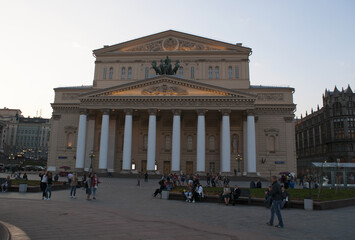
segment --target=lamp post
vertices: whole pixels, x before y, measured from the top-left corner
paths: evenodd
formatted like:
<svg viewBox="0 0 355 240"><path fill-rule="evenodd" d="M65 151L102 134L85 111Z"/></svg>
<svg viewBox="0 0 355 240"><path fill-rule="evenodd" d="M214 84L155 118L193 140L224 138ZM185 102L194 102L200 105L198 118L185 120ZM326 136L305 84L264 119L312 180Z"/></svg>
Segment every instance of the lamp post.
<svg viewBox="0 0 355 240"><path fill-rule="evenodd" d="M235 159L236 159L236 160L238 163L238 176L240 172L240 161L244 160L243 159L240 155L241 154L238 154Z"/></svg>
<svg viewBox="0 0 355 240"><path fill-rule="evenodd" d="M93 159L95 156L94 152L92 150L89 155L89 156L91 160L89 172L91 171L92 173L92 167Z"/></svg>

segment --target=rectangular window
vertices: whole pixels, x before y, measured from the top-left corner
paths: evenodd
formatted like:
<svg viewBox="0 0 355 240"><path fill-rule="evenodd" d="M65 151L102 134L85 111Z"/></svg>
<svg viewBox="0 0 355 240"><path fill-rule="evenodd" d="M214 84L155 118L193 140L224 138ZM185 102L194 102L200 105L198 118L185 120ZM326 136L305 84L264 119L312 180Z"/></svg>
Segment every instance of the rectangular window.
<svg viewBox="0 0 355 240"><path fill-rule="evenodd" d="M103 79L106 79L107 68L104 68L103 71Z"/></svg>
<svg viewBox="0 0 355 240"><path fill-rule="evenodd" d="M236 66L235 69L235 78L238 79L239 79L240 75L239 74L239 66Z"/></svg>
<svg viewBox="0 0 355 240"><path fill-rule="evenodd" d="M191 67L191 71L190 76L191 79L194 79L194 67Z"/></svg>

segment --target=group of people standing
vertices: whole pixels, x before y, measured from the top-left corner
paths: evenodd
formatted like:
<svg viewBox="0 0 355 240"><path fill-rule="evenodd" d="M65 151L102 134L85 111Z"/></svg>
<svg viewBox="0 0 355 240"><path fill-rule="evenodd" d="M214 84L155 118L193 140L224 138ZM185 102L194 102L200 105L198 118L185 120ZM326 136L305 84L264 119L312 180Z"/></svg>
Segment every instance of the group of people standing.
<svg viewBox="0 0 355 240"><path fill-rule="evenodd" d="M52 172L48 171L47 171L39 173L39 177L41 178L40 182L40 186L42 193L42 200L51 200L52 191L52 187L53 179Z"/></svg>
<svg viewBox="0 0 355 240"><path fill-rule="evenodd" d="M91 196L92 194L94 201L96 198L96 193L100 182L98 177L97 177L96 173L90 173L88 177L87 177L85 173L82 177L82 180L79 185L79 182L78 177L76 173L69 173L68 176L68 183L71 189L70 192L70 198L75 199L76 197L76 190L77 186L81 186L85 188L87 197L86 200L91 200Z"/></svg>

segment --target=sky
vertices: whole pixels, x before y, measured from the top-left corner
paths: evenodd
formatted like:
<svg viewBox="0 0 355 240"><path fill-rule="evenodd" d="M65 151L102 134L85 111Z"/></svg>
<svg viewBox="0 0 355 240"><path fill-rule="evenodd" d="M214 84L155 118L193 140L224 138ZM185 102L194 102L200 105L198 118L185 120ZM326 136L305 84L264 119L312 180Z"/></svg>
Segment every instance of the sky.
<svg viewBox="0 0 355 240"><path fill-rule="evenodd" d="M52 111L50 104L54 102L54 87L91 85L93 80L94 66L95 59L91 50L171 29L235 44L240 43L252 49L253 53L250 57L250 80L252 85L288 86L295 88L294 101L297 106L296 116L317 108L317 104L322 105L322 95L326 89L334 90L335 84L339 89L346 88L349 83L355 92L355 1L351 0L298 0L253 1L225 0L182 0L176 1L136 0L116 1L102 0L98 1L84 0L70 1L66 0L56 1L23 0L11 1L0 0L0 44L1 48L0 67L0 108L8 108L21 109L24 116L39 116L50 118Z"/></svg>

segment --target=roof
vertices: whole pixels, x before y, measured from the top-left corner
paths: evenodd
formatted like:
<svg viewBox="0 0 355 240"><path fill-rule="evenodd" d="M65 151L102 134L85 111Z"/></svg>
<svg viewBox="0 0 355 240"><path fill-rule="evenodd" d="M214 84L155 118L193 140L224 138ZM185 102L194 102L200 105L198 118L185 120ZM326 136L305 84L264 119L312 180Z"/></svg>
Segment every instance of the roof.
<svg viewBox="0 0 355 240"><path fill-rule="evenodd" d="M83 85L81 86L76 86L60 87L54 88L54 90L65 89L91 89L94 87L91 85Z"/></svg>
<svg viewBox="0 0 355 240"><path fill-rule="evenodd" d="M287 86L273 86L257 85L250 85L250 88L253 89L264 89L262 88L271 89L293 89L294 91L294 88Z"/></svg>

